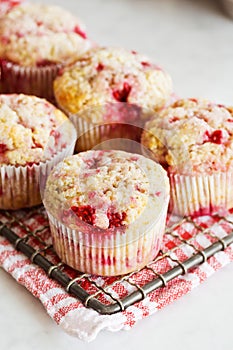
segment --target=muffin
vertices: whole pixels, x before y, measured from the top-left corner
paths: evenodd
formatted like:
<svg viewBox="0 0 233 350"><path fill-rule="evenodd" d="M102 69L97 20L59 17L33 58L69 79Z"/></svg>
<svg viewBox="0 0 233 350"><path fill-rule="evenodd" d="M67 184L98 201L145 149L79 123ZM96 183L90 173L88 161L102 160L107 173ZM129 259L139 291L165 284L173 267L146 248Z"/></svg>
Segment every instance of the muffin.
<svg viewBox="0 0 233 350"><path fill-rule="evenodd" d="M157 65L149 61L147 57L140 55L133 51L129 51L119 48L94 48L82 56L73 64L65 68L54 81L54 92L57 103L70 117L75 124L78 134L84 138L82 147L87 149L98 143L103 139L107 138L111 138L111 133L114 129L114 136L124 137L125 132L140 142L140 138L135 127L143 127L144 123L149 117L148 111L151 113L163 107L170 98L172 93L172 84L170 76ZM117 125L121 124L118 132ZM128 127L122 128L127 123ZM113 128L108 127L111 124Z"/></svg>
<svg viewBox="0 0 233 350"><path fill-rule="evenodd" d="M76 58L90 48L92 44L87 38L83 24L71 14L63 9L58 7L39 4L33 4L27 3L14 7L0 18L0 53L2 76L2 81L4 92L9 93L19 92L36 95L53 101L53 81L58 72L67 62Z"/></svg>
<svg viewBox="0 0 233 350"><path fill-rule="evenodd" d="M199 215L210 214L218 211L224 213L233 206L233 108L230 108L204 100L192 99L180 99L146 124L145 129L142 135L142 143L145 148L151 152L151 156L159 162L167 169L170 178L171 194L170 210L174 213L180 215L190 215L194 216Z"/></svg>
<svg viewBox="0 0 233 350"><path fill-rule="evenodd" d="M26 207L30 207L41 203L40 190L40 181L43 182L54 165L68 155L72 155L76 138L76 132L72 124L63 113L45 100L34 96L11 94L13 95L0 95L0 209L18 209Z"/></svg>
<svg viewBox="0 0 233 350"><path fill-rule="evenodd" d="M115 275L124 274L144 266L157 255L162 241L169 198L169 183L166 173L161 166L153 161L142 156L121 151L98 151L90 150L67 158L56 166L48 177L45 190L44 204L48 214L55 250L64 262L77 270L98 275Z"/></svg>

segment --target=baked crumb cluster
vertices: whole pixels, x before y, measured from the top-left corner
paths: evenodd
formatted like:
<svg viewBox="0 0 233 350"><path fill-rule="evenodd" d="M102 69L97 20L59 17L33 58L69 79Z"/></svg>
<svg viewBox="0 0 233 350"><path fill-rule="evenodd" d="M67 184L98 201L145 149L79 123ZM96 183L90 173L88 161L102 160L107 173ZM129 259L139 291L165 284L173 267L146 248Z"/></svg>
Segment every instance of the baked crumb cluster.
<svg viewBox="0 0 233 350"><path fill-rule="evenodd" d="M87 39L85 28L81 21L68 12L61 8L54 6L49 6L41 4L24 4L15 7L0 19L0 57L18 64L22 66L44 66L53 63L63 63L71 58L70 57L74 58L82 54L92 46L91 42Z"/></svg>
<svg viewBox="0 0 233 350"><path fill-rule="evenodd" d="M64 221L64 217L72 215L91 225L104 229L128 225L138 219L145 209L149 204L149 197L153 197L154 204L153 207L154 212L161 210L162 201L168 196L168 182L166 188L164 177L166 177L161 167L157 165L152 161L141 156L119 151L87 151L65 159L63 162L56 166L50 176L46 185L45 198L45 206L53 216ZM154 176L156 172L156 167L159 167L157 183L151 185L149 177L152 171Z"/></svg>
<svg viewBox="0 0 233 350"><path fill-rule="evenodd" d="M233 168L233 109L204 100L190 99L181 99L162 111L159 116L154 118L146 124L142 137L142 142L145 147L152 151L154 158L167 167L172 173L177 171L181 174L204 173L209 174L215 171L225 171Z"/></svg>
<svg viewBox="0 0 233 350"><path fill-rule="evenodd" d="M64 136L61 135L59 127L62 127L68 118L59 110L45 100L32 96L11 94L13 95L0 95L0 165L29 165L43 161L50 157L66 146L66 142L69 142L69 132Z"/></svg>
<svg viewBox="0 0 233 350"><path fill-rule="evenodd" d="M158 66L152 63L144 56L140 55L133 51L129 52L127 50L114 48L96 48L89 51L72 65L67 67L55 81L54 86L55 96L60 106L70 113L74 114L87 107L102 106L107 103L116 103L118 102L138 105L152 111L162 107L169 98L172 92L172 84L170 76ZM91 121L94 123L99 123L103 122L103 113L92 113Z"/></svg>

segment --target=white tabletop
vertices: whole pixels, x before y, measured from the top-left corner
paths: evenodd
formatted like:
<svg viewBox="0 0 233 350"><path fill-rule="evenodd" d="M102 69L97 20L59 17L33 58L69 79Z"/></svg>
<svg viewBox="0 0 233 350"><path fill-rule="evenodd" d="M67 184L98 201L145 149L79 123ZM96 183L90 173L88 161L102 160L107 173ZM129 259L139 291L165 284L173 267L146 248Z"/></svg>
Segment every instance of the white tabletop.
<svg viewBox="0 0 233 350"><path fill-rule="evenodd" d="M62 5L77 13L86 23L92 38L103 45L122 46L147 54L164 67L173 77L176 92L179 96L194 97L204 97L222 103L233 104L233 22L224 16L214 0L91 0L48 0L39 1ZM114 333L102 332L93 343L87 344L65 334L47 315L42 305L4 271L0 269L0 350L45 350L50 349L67 350L80 349L108 349L115 350L121 348L134 349L156 349L193 350L198 348L209 350L233 350L233 335L232 331L233 317L232 309L233 305L233 263L217 273L191 293L150 317L139 322L131 331Z"/></svg>

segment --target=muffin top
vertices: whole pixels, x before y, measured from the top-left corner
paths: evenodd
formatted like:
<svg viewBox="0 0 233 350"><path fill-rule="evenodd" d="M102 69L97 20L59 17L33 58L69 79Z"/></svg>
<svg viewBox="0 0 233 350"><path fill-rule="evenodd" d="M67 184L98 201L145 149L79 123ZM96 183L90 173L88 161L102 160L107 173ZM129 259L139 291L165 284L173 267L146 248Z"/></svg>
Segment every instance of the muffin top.
<svg viewBox="0 0 233 350"><path fill-rule="evenodd" d="M13 8L8 12L4 16L0 17L0 58L25 66L46 66L53 63L63 63L82 54L92 46L90 41L87 39L84 26L78 19L68 12L56 6L51 6L40 4L22 4Z"/></svg>
<svg viewBox="0 0 233 350"><path fill-rule="evenodd" d="M15 6L16 6L22 3L25 0L1 0L0 5L0 16L4 15Z"/></svg>
<svg viewBox="0 0 233 350"><path fill-rule="evenodd" d="M45 100L34 96L29 96L21 94L14 94L10 95L0 95L0 165L30 165L34 163L38 163L52 157L56 153L69 144L72 127L66 116L51 104ZM62 128L67 132L60 133ZM64 126L69 128L66 131Z"/></svg>
<svg viewBox="0 0 233 350"><path fill-rule="evenodd" d="M177 101L169 107L165 109L158 115L146 124L142 137L142 144L151 151L154 158L159 162L169 168L171 172L178 172L182 174L199 173L206 173L210 174L217 171L225 171L233 168L233 108L227 107L204 100L196 99L182 99Z"/></svg>
<svg viewBox="0 0 233 350"><path fill-rule="evenodd" d="M163 106L170 96L172 92L172 84L170 76L157 65L152 63L145 57L134 52L119 48L94 48L86 53L73 64L65 68L61 74L54 82L54 90L57 101L62 108L69 113L74 114L85 108L96 106L101 106L107 103L116 103L118 102L139 105L145 108L153 111ZM92 122L97 123L104 121L100 113L92 113Z"/></svg>
<svg viewBox="0 0 233 350"><path fill-rule="evenodd" d="M46 184L44 203L48 212L61 221L66 221L75 228L83 222L101 229L110 229L116 227L123 227L135 222L140 216L144 220L143 224L149 224L155 218L157 218L168 201L169 187L168 180L165 172L162 167L153 161L142 156L121 151L94 151L92 150L69 157L55 167L50 175Z"/></svg>

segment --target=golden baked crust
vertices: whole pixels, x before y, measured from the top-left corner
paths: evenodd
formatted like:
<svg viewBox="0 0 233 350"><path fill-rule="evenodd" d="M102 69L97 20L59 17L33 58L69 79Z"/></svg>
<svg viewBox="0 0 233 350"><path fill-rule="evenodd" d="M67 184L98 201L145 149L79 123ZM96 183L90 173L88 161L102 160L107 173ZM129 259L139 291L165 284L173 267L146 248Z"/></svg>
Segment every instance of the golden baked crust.
<svg viewBox="0 0 233 350"><path fill-rule="evenodd" d="M182 99L177 101L169 107L165 109L157 116L150 121L146 123L142 138L142 144L151 151L155 159L169 168L171 172L177 172L181 174L203 173L210 174L216 171L225 171L233 168L233 109L201 99Z"/></svg>
<svg viewBox="0 0 233 350"><path fill-rule="evenodd" d="M172 84L170 76L158 66L152 63L144 56L119 48L96 48L89 51L77 60L75 64L68 66L54 82L54 91L57 102L65 111L71 114L77 113L85 108L89 108L95 106L101 106L107 103L127 103L141 106L147 110L154 111L163 106L170 97L172 92ZM85 118L91 118L92 123L99 123L103 122L103 115L100 113L91 113L91 117L85 113Z"/></svg>

